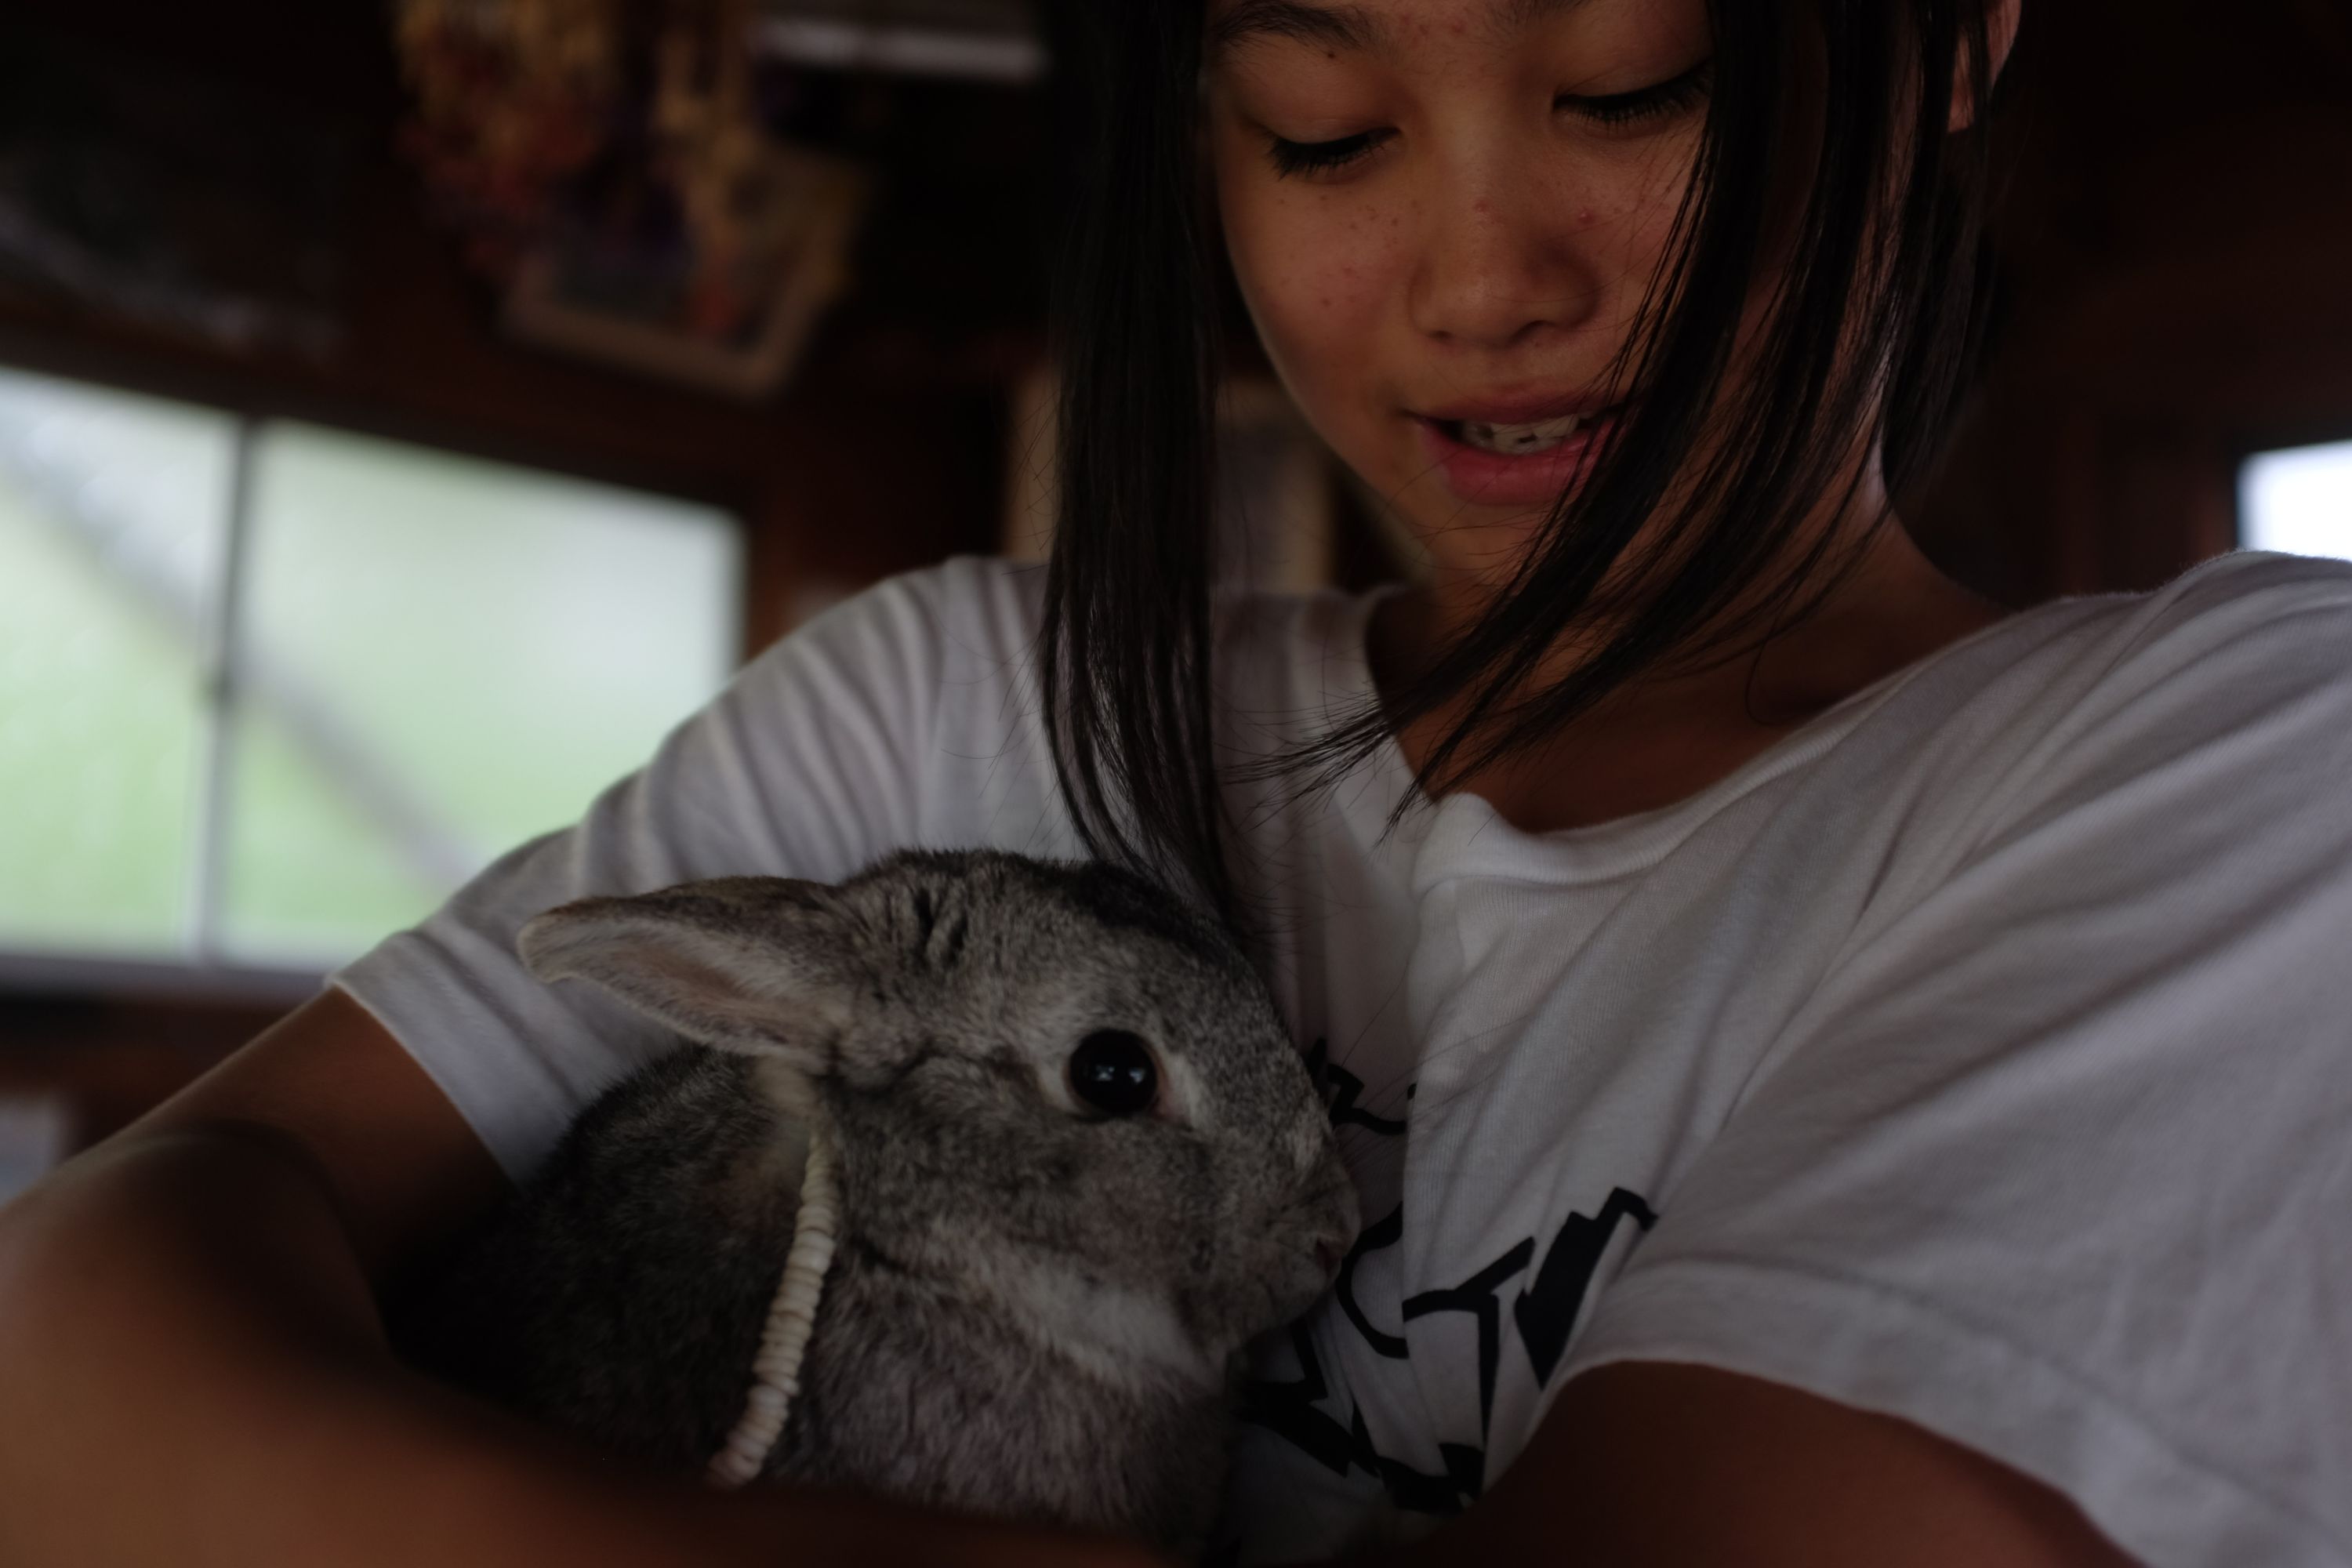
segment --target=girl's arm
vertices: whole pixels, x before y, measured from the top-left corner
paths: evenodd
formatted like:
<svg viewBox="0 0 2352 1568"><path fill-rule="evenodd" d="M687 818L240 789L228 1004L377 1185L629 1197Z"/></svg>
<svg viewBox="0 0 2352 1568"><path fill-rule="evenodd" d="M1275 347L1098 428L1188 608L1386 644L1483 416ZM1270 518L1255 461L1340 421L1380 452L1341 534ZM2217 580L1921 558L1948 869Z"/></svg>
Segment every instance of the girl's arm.
<svg viewBox="0 0 2352 1568"><path fill-rule="evenodd" d="M1586 1372L1566 1385L1523 1454L1482 1500L1417 1544L1366 1561L1366 1568L1465 1568L1468 1565L1576 1560L1615 1568L1879 1568L1893 1563L1918 1568L2127 1568L2130 1562L2062 1495L2011 1468L1907 1422L1852 1408L1782 1385L1700 1365L1622 1362Z"/></svg>
<svg viewBox="0 0 2352 1568"><path fill-rule="evenodd" d="M1118 1543L958 1521L806 1493L726 1495L625 1467L408 1371L388 1353L373 1289L399 1263L496 1197L505 1178L446 1098L392 1037L351 1000L331 990L146 1119L68 1163L0 1212L0 1560L14 1565L325 1562L393 1564L844 1563L1146 1564L1149 1554Z"/></svg>

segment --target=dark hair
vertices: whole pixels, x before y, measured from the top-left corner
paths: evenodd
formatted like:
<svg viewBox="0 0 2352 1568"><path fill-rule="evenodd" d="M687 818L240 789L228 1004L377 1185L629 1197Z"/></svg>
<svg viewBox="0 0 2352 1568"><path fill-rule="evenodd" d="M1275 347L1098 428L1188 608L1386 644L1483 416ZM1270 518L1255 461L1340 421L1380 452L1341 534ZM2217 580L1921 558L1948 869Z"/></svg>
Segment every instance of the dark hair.
<svg viewBox="0 0 2352 1568"><path fill-rule="evenodd" d="M1922 471L1975 352L1983 286L1990 0L1814 0L1811 6L1707 0L1716 41L1710 100L1696 166L1661 267L1612 374L1643 393L1479 620L1413 681L1276 764L1310 786L1351 766L1402 726L1458 701L1461 714L1419 767L1424 798L1506 754L1537 745L1638 674L1713 667L1813 611L1885 516L1791 552L1801 525L1849 461L1857 435L1884 439L1890 493ZM1122 0L1073 37L1092 56L1064 64L1091 87L1093 121L1055 292L1061 489L1041 652L1047 715L1060 787L1092 852L1195 889L1229 920L1240 919L1212 734L1209 648L1214 400L1223 359L1216 300L1221 267L1198 196L1197 99L1202 0ZM1611 637L1562 679L1530 680L1559 634L1599 605L1603 581L1645 524L1661 531L1622 598L1611 584ZM1786 257L1761 327L1755 374L1727 388L1724 374L1760 258ZM1955 79L1975 104L1967 132L1945 134ZM1660 508L1676 478L1691 487L1691 504Z"/></svg>

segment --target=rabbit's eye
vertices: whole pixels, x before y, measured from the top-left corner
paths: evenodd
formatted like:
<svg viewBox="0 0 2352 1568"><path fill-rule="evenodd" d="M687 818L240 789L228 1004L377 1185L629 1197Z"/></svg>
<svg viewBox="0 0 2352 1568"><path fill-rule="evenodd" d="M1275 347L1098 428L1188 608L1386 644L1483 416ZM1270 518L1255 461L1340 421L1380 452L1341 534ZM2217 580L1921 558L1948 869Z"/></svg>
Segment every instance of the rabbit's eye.
<svg viewBox="0 0 2352 1568"><path fill-rule="evenodd" d="M1106 1029L1088 1034L1078 1045L1069 1060L1069 1079L1073 1092L1083 1102L1110 1116L1129 1116L1150 1109L1157 1095L1157 1069L1148 1047L1140 1037L1128 1030Z"/></svg>

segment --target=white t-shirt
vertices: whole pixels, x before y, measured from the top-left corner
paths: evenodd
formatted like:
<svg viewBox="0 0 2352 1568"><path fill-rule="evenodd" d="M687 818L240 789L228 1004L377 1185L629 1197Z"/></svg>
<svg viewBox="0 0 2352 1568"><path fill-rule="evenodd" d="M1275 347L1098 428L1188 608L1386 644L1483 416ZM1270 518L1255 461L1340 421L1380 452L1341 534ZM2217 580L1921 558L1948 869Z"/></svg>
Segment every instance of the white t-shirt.
<svg viewBox="0 0 2352 1568"><path fill-rule="evenodd" d="M1855 695L1685 802L1601 826L1538 836L1514 831L1478 796L1453 795L1380 837L1410 774L1392 746L1326 794L1286 801L1271 784L1234 791L1256 891L1277 910L1271 978L1296 1037L1329 1064L1333 1117L1368 1223L1332 1296L1259 1353L1227 1522L1240 1561L1276 1561L1418 1531L1474 1500L1516 1458L1558 1389L1582 1369L1631 1358L1710 1363L1909 1419L2054 1485L2126 1550L2156 1565L2352 1565L2352 566L2242 553L2210 562L2156 594L2066 600L2014 616ZM518 847L415 930L394 936L335 977L404 1043L515 1176L528 1173L577 1108L661 1042L585 988L540 986L517 966L511 937L527 915L571 898L734 872L836 879L903 845L1078 852L1054 787L1032 672L1042 584L1037 570L967 558L885 583L772 647L574 827ZM1371 690L1361 639L1371 597L1232 595L1214 622L1228 746L1260 753L1311 733Z"/></svg>

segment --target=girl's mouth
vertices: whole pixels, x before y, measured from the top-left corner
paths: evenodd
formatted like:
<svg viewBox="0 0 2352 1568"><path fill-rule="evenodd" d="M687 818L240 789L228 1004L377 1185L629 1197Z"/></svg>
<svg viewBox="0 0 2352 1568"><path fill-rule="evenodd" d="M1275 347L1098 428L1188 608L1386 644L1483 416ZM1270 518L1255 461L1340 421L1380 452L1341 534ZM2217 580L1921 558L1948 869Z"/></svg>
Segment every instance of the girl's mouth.
<svg viewBox="0 0 2352 1568"><path fill-rule="evenodd" d="M1577 431L1587 416L1572 414L1549 419L1515 424L1499 424L1475 420L1440 420L1440 427L1452 438L1482 450L1507 456L1534 456L1555 447Z"/></svg>
<svg viewBox="0 0 2352 1568"><path fill-rule="evenodd" d="M1569 416L1521 425L1494 425L1477 421L1433 419L1412 415L1425 456L1439 468L1456 499L1477 505L1528 505L1549 503L1580 479L1599 440L1613 429L1624 405L1620 405L1586 416Z"/></svg>

